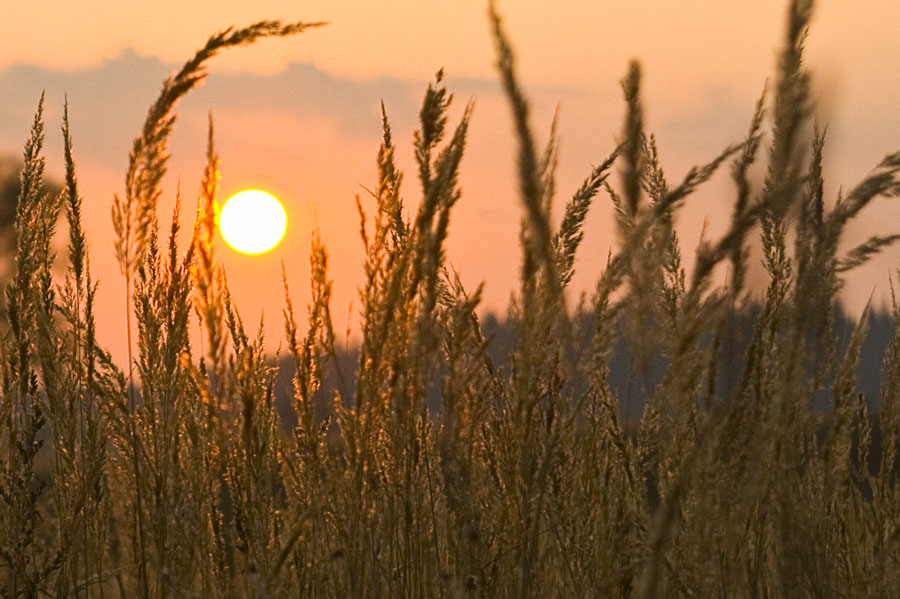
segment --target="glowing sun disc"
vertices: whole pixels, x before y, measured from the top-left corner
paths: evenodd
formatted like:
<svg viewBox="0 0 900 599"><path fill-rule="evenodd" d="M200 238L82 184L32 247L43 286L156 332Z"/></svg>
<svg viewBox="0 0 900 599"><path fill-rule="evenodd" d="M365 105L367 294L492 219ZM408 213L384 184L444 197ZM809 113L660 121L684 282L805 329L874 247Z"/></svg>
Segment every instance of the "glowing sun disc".
<svg viewBox="0 0 900 599"><path fill-rule="evenodd" d="M270 194L260 190L252 189L242 191L229 198L225 203L219 215L219 226L222 236L228 245L240 253L251 255L263 254L271 250L280 243L284 236L287 224L287 217L283 206L279 200Z"/></svg>

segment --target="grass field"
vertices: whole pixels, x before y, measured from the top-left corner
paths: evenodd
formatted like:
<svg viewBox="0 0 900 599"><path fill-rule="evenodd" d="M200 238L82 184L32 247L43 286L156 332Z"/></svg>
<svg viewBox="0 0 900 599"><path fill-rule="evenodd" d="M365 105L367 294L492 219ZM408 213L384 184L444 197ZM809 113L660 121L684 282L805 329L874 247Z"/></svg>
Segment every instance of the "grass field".
<svg viewBox="0 0 900 599"><path fill-rule="evenodd" d="M891 154L834 202L823 196L822 161L826 132L813 125L809 75L800 61L812 3L791 2L777 71L748 121L748 135L678 181L667 181L642 115L640 66L631 63L622 82L627 114L615 152L601 159L567 203L560 223L551 222L557 138L537 149L502 19L491 9L498 71L515 123L522 218L520 280L510 311L516 337L507 364L494 363L478 316L480 289L464 289L443 251L452 211L461 194L457 182L473 105L453 124L446 117L452 98L439 73L424 94L414 145L421 201L412 213L404 205L388 115L384 115L375 186L359 208L365 278L361 281L358 360L354 369L341 368L335 348L326 242L315 235L310 252L312 300L301 320L285 279L285 339L293 360L292 417L288 427L275 408L275 376L262 336L244 326L215 253L218 162L210 119L207 166L193 230L161 229L157 208L177 102L206 76L205 65L218 51L263 37L298 34L315 25L266 22L217 34L165 84L131 150L124 194L111 207L119 267L129 300L121 315L131 350L125 370L95 340L97 278L90 272L68 116L62 123L67 171L62 193L43 193L42 99L25 150L16 217L16 267L6 288L0 378L0 597L372 597L677 597L758 598L891 597L900 589L900 335L887 346L877 401L859 393L855 371L868 320L863 314L846 344L838 341L834 310L843 275L900 238L882 235L847 250L841 234L874 198L900 195L900 153ZM678 211L714 173L727 168L734 180L731 225L722 237L704 242L685 265L674 223ZM619 240L590 298L570 314L565 300L586 215L598 197L613 201ZM768 284L747 344L734 344L736 313L745 314L750 238L759 235ZM633 357L628 375L647 398L639 419L623 420L621 399L609 384L612 351L625 338ZM68 223L65 275L54 269L53 235L62 214ZM752 185L747 170L758 161L766 166L763 186ZM200 322L203 347L192 346L187 330ZM722 385L720 371L740 369L732 384ZM647 376L649 363L663 364L659 375ZM178 250L181 237L191 238L187 253ZM747 346L732 357L721 348Z"/></svg>

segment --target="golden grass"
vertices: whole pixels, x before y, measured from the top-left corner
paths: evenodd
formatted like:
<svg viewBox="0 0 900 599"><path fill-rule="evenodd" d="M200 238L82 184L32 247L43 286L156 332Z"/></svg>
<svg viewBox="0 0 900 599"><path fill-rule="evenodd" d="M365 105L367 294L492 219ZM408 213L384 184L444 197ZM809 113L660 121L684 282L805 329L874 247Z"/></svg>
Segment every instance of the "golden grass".
<svg viewBox="0 0 900 599"><path fill-rule="evenodd" d="M510 309L517 339L508 365L494 364L476 311L481 292L465 290L443 254L451 211L461 195L457 181L473 104L451 130L446 116L452 100L440 71L425 92L414 147L423 198L413 215L405 207L386 113L372 197L358 200L366 277L360 287L362 340L356 372L341 372L334 343L327 250L316 234L310 252L312 298L305 325L298 320L285 276L285 338L294 363L292 405L298 419L287 433L275 407L274 376L261 334L245 329L213 248L218 167L211 120L208 159L189 251L178 252L178 218L162 240L156 211L176 102L205 76L202 65L219 50L264 36L297 34L314 25L267 22L215 35L163 88L131 153L124 197L113 204L116 250L128 290L128 332L134 352L124 373L96 341L93 302L97 283L90 273L67 115L63 123L67 177L62 195L42 194L42 99L27 143L17 215L16 270L6 290L7 322L0 359L0 597L644 597L888 597L900 587L900 464L900 334L885 353L879 412L873 417L856 385L855 368L867 327L864 315L844 348L838 345L832 312L843 274L899 238L880 236L841 254L841 232L873 198L900 194L900 154L890 155L833 207L822 196L823 131L810 130L809 78L800 61L812 3L793 1L774 87L773 131L763 136L766 93L758 103L746 138L674 183L666 181L653 137L643 130L640 67L634 62L623 82L627 112L621 143L587 177L566 206L559 228L552 224L556 134L543 152L536 149L510 43L496 9L489 10L500 76L515 122L522 217L520 287ZM673 223L679 208L727 161L737 188L730 230L697 248L689 278ZM615 203L619 243L584 310L569 316L564 299L587 212L601 192ZM749 236L759 229L770 284L743 356L722 353L743 302ZM639 422L625 423L608 378L613 347L624 335L637 358L633 374L648 396ZM51 277L51 240L60 209L69 220L68 269L61 283ZM746 174L768 144L766 184L755 190ZM192 347L186 333L193 318L204 327L203 350ZM665 371L656 383L642 377L650 359L662 359ZM725 367L742 369L739 382L726 387L716 374ZM720 263L730 268L722 284L711 276ZM812 408L815 397L831 401L827 413ZM609 178L616 162L622 179L615 188ZM336 370L338 386L325 385L327 372Z"/></svg>

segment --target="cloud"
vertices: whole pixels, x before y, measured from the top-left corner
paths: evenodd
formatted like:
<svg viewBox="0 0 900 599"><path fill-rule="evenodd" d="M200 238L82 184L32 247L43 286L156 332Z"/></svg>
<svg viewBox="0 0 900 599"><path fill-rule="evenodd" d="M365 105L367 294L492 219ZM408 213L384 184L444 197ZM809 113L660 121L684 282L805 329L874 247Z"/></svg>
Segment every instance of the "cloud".
<svg viewBox="0 0 900 599"><path fill-rule="evenodd" d="M166 76L182 66L151 56L142 56L132 49L125 50L93 67L70 71L20 64L0 70L0 151L18 151L27 135L41 92L46 91L45 122L56 123L60 119L64 97L68 98L72 128L79 155L105 163L120 164L128 152L133 138L141 126L147 110L159 92ZM210 62L211 73L202 87L188 95L177 110L185 114L222 110L286 114L297 119L331 119L341 135L351 139L377 139L381 129L380 104L384 102L392 123L399 129L412 129L416 124L419 106L427 81L386 77L359 80L333 75L310 63L291 62L277 74L219 73L214 60ZM460 99L471 96L500 98L501 89L495 78L455 77L448 73L448 86ZM527 87L533 98L555 102L561 98L583 95L588 92L567 87Z"/></svg>
<svg viewBox="0 0 900 599"><path fill-rule="evenodd" d="M133 137L139 130L149 106L155 99L166 76L181 65L165 63L154 57L141 56L129 49L93 67L71 72L26 65L14 65L0 71L0 151L16 151L24 141L42 91L46 91L45 114L47 123L58 122L64 97L68 98L73 132L79 154L89 159L118 164L127 154ZM386 78L359 81L333 76L308 63L291 63L277 74L216 73L213 61L211 75L202 87L186 98L178 111L215 111L219 107L231 110L289 113L297 118L331 119L343 136L377 138L381 128L380 103L383 99L390 113L400 119L414 118L422 85L416 82Z"/></svg>

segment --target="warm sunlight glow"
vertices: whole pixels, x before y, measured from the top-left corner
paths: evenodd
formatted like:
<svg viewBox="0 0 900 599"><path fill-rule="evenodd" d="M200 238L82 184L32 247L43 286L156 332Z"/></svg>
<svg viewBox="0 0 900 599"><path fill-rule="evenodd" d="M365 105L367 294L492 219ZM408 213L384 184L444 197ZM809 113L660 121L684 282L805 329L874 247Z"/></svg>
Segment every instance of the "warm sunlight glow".
<svg viewBox="0 0 900 599"><path fill-rule="evenodd" d="M287 217L283 206L279 200L267 192L253 189L241 191L228 199L222 208L219 217L219 225L222 236L228 245L240 253L254 255L266 253L278 245L284 236L287 224Z"/></svg>

